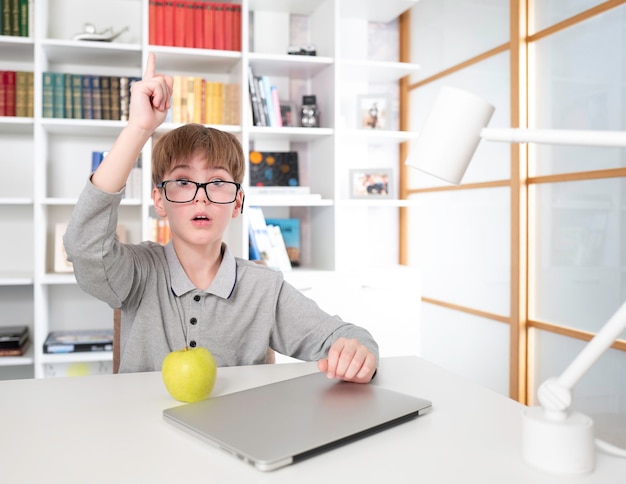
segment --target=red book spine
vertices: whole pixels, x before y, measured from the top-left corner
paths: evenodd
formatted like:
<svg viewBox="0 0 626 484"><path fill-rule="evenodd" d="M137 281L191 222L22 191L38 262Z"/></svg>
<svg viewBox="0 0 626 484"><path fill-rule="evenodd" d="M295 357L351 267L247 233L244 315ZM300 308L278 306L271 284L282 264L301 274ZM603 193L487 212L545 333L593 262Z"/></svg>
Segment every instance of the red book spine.
<svg viewBox="0 0 626 484"><path fill-rule="evenodd" d="M203 44L205 49L215 49L214 32L214 4L210 2L204 3L204 8L203 12L204 16L204 40Z"/></svg>
<svg viewBox="0 0 626 484"><path fill-rule="evenodd" d="M214 3L214 48L218 50L224 50L225 46L224 31L224 3Z"/></svg>
<svg viewBox="0 0 626 484"><path fill-rule="evenodd" d="M190 48L194 47L195 34L194 33L194 22L195 2L191 1L185 2L185 15L184 22L185 26L184 47Z"/></svg>
<svg viewBox="0 0 626 484"><path fill-rule="evenodd" d="M6 74L5 99L5 104L6 116L16 116L16 71L7 71Z"/></svg>
<svg viewBox="0 0 626 484"><path fill-rule="evenodd" d="M204 11L203 7L205 2L195 1L193 10L194 22L194 48L204 49Z"/></svg>
<svg viewBox="0 0 626 484"><path fill-rule="evenodd" d="M149 0L149 8L148 12L149 18L149 37L148 41L150 45L156 45L156 0Z"/></svg>
<svg viewBox="0 0 626 484"><path fill-rule="evenodd" d="M164 0L164 46L174 46L175 44L174 35L175 37L175 13L174 15L175 8L175 4L174 0Z"/></svg>
<svg viewBox="0 0 626 484"><path fill-rule="evenodd" d="M155 37L154 41L155 45L164 45L164 38L165 34L164 27L164 19L165 15L164 4L163 0L155 0L155 18L154 35Z"/></svg>
<svg viewBox="0 0 626 484"><path fill-rule="evenodd" d="M233 16L234 18L233 9L233 4L223 4L224 40L224 50L232 51L234 47L233 38Z"/></svg>
<svg viewBox="0 0 626 484"><path fill-rule="evenodd" d="M241 34L241 5L235 4L233 6L233 50L237 51L241 50L242 43Z"/></svg>
<svg viewBox="0 0 626 484"><path fill-rule="evenodd" d="M185 2L181 0L175 0L174 7L174 46L183 47L185 43Z"/></svg>
<svg viewBox="0 0 626 484"><path fill-rule="evenodd" d="M7 76L6 71L0 71L0 116L6 116L6 80Z"/></svg>

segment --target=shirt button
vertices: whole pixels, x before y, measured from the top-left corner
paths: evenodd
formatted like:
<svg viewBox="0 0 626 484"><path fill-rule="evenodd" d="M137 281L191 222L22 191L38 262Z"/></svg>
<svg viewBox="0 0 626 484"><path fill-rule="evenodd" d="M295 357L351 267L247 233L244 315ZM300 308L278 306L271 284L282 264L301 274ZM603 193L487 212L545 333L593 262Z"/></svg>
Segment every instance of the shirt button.
<svg viewBox="0 0 626 484"><path fill-rule="evenodd" d="M189 346L193 348L195 348L197 343L195 342L197 341L194 340L190 341Z"/></svg>
<svg viewBox="0 0 626 484"><path fill-rule="evenodd" d="M190 324L194 325L197 324L197 319L194 317L190 319Z"/></svg>
<svg viewBox="0 0 626 484"><path fill-rule="evenodd" d="M199 295L195 295L194 297L194 301L198 302L201 299Z"/></svg>

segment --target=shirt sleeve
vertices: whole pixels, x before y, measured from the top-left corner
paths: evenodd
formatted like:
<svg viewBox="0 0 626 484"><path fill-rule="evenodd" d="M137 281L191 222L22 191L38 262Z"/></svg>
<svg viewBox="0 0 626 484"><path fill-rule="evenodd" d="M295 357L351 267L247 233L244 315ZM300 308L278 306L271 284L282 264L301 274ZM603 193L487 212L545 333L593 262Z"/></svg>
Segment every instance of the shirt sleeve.
<svg viewBox="0 0 626 484"><path fill-rule="evenodd" d="M63 240L68 259L73 265L77 282L83 290L115 308L120 307L131 290L134 270L133 265L128 262L130 249L125 248L116 238L116 231L118 220L118 210L122 197L122 192L112 194L99 190L89 179L74 209Z"/></svg>
<svg viewBox="0 0 626 484"><path fill-rule="evenodd" d="M378 346L372 335L365 329L355 324L343 321L340 317L331 315L322 310L315 301L307 297L287 282L283 281L277 301L276 321L272 337L272 347L282 353L300 359L308 361L314 361L327 357L328 352L333 343L341 337L356 339L365 346L375 355L378 363L379 352Z"/></svg>

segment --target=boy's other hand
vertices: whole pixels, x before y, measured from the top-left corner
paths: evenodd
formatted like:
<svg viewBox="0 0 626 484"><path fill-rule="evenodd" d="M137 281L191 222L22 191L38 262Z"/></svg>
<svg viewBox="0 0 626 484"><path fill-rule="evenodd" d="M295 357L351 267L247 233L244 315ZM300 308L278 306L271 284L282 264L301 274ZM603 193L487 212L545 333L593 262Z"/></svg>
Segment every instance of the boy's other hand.
<svg viewBox="0 0 626 484"><path fill-rule="evenodd" d="M345 381L349 381L359 383L368 383L371 379L376 369L376 356L355 339L339 338L330 348L327 358L318 361L318 366L319 370L327 374L328 378L337 378Z"/></svg>
<svg viewBox="0 0 626 484"><path fill-rule="evenodd" d="M154 53L150 53L148 59L145 72L141 81L133 83L131 89L129 119L129 123L141 128L152 132L166 119L167 112L170 107L173 84L173 77L156 73L156 59Z"/></svg>

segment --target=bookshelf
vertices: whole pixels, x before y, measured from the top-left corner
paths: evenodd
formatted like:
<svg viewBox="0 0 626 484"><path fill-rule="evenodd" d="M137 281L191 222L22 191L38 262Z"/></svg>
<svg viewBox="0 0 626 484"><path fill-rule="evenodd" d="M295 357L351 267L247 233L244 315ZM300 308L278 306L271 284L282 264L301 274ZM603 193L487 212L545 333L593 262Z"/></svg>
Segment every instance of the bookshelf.
<svg viewBox="0 0 626 484"><path fill-rule="evenodd" d="M215 50L149 44L149 0L31 0L29 37L0 36L0 70L34 71L34 117L0 117L1 161L5 178L0 196L0 229L6 235L0 243L0 302L4 310L0 325L27 324L30 328L32 346L25 357L0 360L0 378L55 375L54 364L61 369L74 364L93 365L95 372L107 371L112 355L105 353L82 355L47 355L41 350L48 331L77 328L94 329L112 326L112 309L81 292L72 274L53 273L55 224L67 221L90 171L91 151L106 151L125 123L117 120L43 118L42 75L47 72L108 76L141 76L149 52L156 53L158 71L175 76L198 76L215 82L239 84L239 123L216 126L238 135L245 150L298 151L302 182L322 198L304 201L294 196L268 199L245 198L247 204L262 206L267 217L299 217L302 224L302 270L329 274L397 263L398 210L408 202L395 199L352 200L350 196L349 171L355 168L384 168L394 170L393 186L398 187L398 145L413 135L397 130L397 80L417 70L417 66L368 55L368 27L371 22L390 22L417 2L404 0L244 0L235 3L241 6L241 50ZM258 74L270 77L286 100L299 105L303 94L315 94L322 114L320 128L253 126L248 95L248 67ZM142 198L122 202L119 221L126 226L128 242L136 243L149 238L151 210L149 163L152 142L143 149ZM357 129L357 94L390 93L393 108L391 128L383 131ZM246 212L232 223L226 241L237 256L246 257L248 248ZM97 29L127 30L112 42L72 41L72 35L83 31L86 22L94 23ZM298 35L316 48L316 56L287 55L294 18L307 27ZM155 137L177 126L168 121L160 127Z"/></svg>

